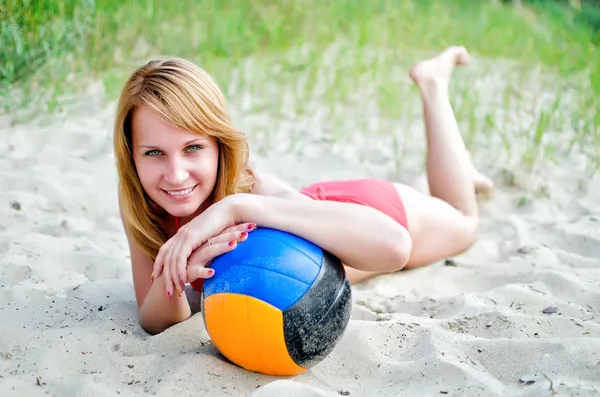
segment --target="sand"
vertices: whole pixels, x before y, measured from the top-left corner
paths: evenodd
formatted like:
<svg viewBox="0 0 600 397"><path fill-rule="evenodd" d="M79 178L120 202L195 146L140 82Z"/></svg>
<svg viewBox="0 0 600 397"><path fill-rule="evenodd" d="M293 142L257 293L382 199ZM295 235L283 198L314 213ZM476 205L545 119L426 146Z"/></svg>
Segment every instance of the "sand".
<svg viewBox="0 0 600 397"><path fill-rule="evenodd" d="M427 267L373 279L353 288L353 315L342 339L328 357L301 376L276 378L249 372L226 362L211 343L199 314L153 337L139 327L126 242L118 215L111 131L115 103L104 104L99 93L93 90L66 114L53 114L11 126L10 118L2 119L0 153L0 216L0 396L20 396L212 395L226 396L526 396L591 396L600 394L600 182L582 174L578 156L569 158L535 178L516 168L485 163L494 147L484 148L474 156L493 177L498 187L492 199L481 199L481 238L467 253ZM288 125L298 143L292 151L284 137L267 147L268 121L245 110L242 99L234 104L241 124L249 130L257 164L280 175L298 187L321 179L389 174L387 167L392 161L386 136L373 136L365 147L365 134L354 134L335 144L324 137L323 115L316 114L305 124L282 120L277 128ZM408 167L419 163L422 125L417 122L406 128L406 141L416 136L414 153L406 157ZM543 195L528 193L521 185L535 186L543 183ZM316 135L298 133L309 124Z"/></svg>

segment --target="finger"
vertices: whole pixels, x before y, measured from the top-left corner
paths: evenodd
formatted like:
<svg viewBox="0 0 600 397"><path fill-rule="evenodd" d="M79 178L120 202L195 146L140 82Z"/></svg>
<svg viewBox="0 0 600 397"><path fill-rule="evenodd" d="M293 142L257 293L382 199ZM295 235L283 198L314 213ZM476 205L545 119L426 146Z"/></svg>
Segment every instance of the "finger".
<svg viewBox="0 0 600 397"><path fill-rule="evenodd" d="M182 238L178 235L177 237L172 239L172 243L169 248L169 252L166 256L165 264L164 269L170 271L168 276L165 275L167 285L172 296L176 293L180 296L184 290L181 286L179 274L178 269L178 262L179 254L182 248Z"/></svg>
<svg viewBox="0 0 600 397"><path fill-rule="evenodd" d="M192 253L197 247L194 243L194 237L191 232L185 230L179 238L174 243L171 260L171 276L173 284L178 291L183 291L182 282L184 287L187 277L187 273L186 269L188 264L188 259Z"/></svg>
<svg viewBox="0 0 600 397"><path fill-rule="evenodd" d="M210 246L225 243L227 243L232 240L236 240L239 242L245 241L248 236L248 231L228 231L230 232L223 233L208 240L206 245Z"/></svg>
<svg viewBox="0 0 600 397"><path fill-rule="evenodd" d="M173 262L172 273L173 281L175 288L180 295L185 289L185 284L187 280L187 273L186 269L188 264L188 260L190 255L185 255L185 259L182 261L178 259Z"/></svg>
<svg viewBox="0 0 600 397"><path fill-rule="evenodd" d="M169 267L170 275L170 280L173 286L173 293L177 292L180 296L184 289L181 285L180 268L180 256L182 248L180 243L175 242L170 257ZM185 266L183 269L185 276Z"/></svg>
<svg viewBox="0 0 600 397"><path fill-rule="evenodd" d="M235 231L242 232L249 232L254 230L258 226L254 223L244 223L236 225L226 228L221 234Z"/></svg>
<svg viewBox="0 0 600 397"><path fill-rule="evenodd" d="M200 249L194 257L194 261L189 263L188 268L188 281L192 282L196 279L190 279L190 275L189 269L192 268L203 267L207 267L211 263L214 258L227 252L231 251L237 247L237 240L232 240L228 242L210 246L206 246Z"/></svg>
<svg viewBox="0 0 600 397"><path fill-rule="evenodd" d="M171 270L169 264L169 262L170 250L164 254L165 260L164 258L164 263L162 267L163 271L163 275L165 282L165 291L168 299L171 299L172 294L173 296L173 291L172 280L170 276Z"/></svg>
<svg viewBox="0 0 600 397"><path fill-rule="evenodd" d="M188 279L191 282L201 278L206 279L213 277L214 273L214 269L200 265L192 266L187 268L187 275Z"/></svg>
<svg viewBox="0 0 600 397"><path fill-rule="evenodd" d="M164 261L165 254L168 250L169 245L171 241L167 241L166 243L161 246L154 262L153 269L151 277L151 281L152 283L156 279L163 273Z"/></svg>

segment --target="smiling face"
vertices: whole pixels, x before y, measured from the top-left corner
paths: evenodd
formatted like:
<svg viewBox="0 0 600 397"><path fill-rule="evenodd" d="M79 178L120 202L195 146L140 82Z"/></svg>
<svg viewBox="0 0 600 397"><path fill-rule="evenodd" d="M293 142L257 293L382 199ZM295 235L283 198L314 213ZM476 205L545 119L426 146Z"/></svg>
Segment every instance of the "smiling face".
<svg viewBox="0 0 600 397"><path fill-rule="evenodd" d="M219 147L216 139L207 135L200 135L193 132L179 130L166 122L148 107L142 106L135 109L131 121L133 158L142 187L152 200L172 216L181 217L195 216L205 208L216 184L219 159Z"/></svg>

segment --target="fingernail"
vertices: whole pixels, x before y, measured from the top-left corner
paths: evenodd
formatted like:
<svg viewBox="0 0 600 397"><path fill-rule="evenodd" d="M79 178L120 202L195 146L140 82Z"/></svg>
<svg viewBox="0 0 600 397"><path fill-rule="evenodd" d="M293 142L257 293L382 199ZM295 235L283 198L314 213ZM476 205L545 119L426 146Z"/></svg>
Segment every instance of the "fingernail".
<svg viewBox="0 0 600 397"><path fill-rule="evenodd" d="M250 223L252 224L249 224L247 228L249 229L247 230L251 230L250 231L255 229L256 228L256 224L254 223Z"/></svg>
<svg viewBox="0 0 600 397"><path fill-rule="evenodd" d="M208 269L208 273L209 277L212 277L213 276L215 272L214 269Z"/></svg>
<svg viewBox="0 0 600 397"><path fill-rule="evenodd" d="M151 279L151 283L153 283L155 278L154 272L152 272Z"/></svg>
<svg viewBox="0 0 600 397"><path fill-rule="evenodd" d="M185 289L185 283L184 281L180 279L180 284L182 288L182 290Z"/></svg>
<svg viewBox="0 0 600 397"><path fill-rule="evenodd" d="M168 299L170 300L171 296L171 293L169 289L167 287L166 291Z"/></svg>
<svg viewBox="0 0 600 397"><path fill-rule="evenodd" d="M240 239L246 238L248 235L248 233L246 232L241 232L240 235Z"/></svg>
<svg viewBox="0 0 600 397"><path fill-rule="evenodd" d="M234 246L237 242L237 240L232 240L227 244L230 246Z"/></svg>

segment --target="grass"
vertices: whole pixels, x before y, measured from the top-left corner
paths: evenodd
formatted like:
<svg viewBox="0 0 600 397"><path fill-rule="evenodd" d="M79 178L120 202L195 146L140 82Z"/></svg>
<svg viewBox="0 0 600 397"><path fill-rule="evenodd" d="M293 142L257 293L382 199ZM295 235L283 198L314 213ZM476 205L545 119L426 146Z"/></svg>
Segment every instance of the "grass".
<svg viewBox="0 0 600 397"><path fill-rule="evenodd" d="M406 71L412 62L454 43L465 44L480 62L468 73L457 74L452 90L456 113L470 149L497 144L498 161L535 166L546 161L558 161L566 151L585 150L594 172L600 162L599 140L600 56L600 13L589 7L580 12L549 2L536 1L523 8L464 0L447 1L421 0L322 1L314 0L181 0L177 2L162 0L0 0L0 14L6 16L0 27L0 85L2 110L18 114L17 109L53 111L63 106L92 80L103 81L108 101L116 98L128 73L152 56L169 55L191 58L217 77L240 118L268 114L269 124L256 127L259 151L266 151L280 140L288 152L305 150L306 129L318 129L332 142L355 139L370 130L384 158L389 157L393 172L399 172L412 144L422 144L416 133L413 141L409 132L421 116L414 88L407 80ZM359 148L358 155L368 161L370 154ZM406 137L397 137L399 129L408 131ZM283 131L293 139L282 139Z"/></svg>

